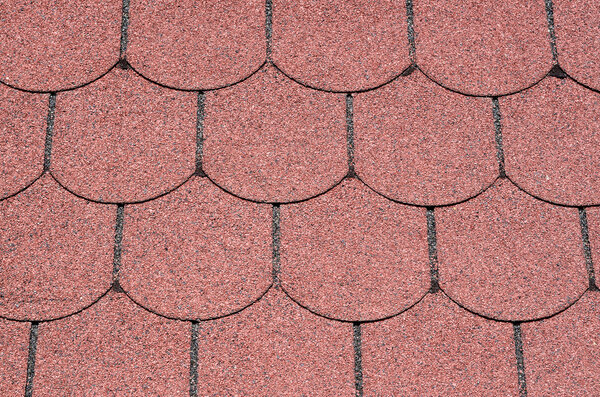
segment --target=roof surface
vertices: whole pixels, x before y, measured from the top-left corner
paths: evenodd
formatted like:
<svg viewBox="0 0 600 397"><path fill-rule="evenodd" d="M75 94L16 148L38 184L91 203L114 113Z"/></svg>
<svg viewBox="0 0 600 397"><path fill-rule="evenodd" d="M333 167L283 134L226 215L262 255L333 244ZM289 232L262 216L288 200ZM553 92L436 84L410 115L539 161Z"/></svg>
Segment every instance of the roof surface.
<svg viewBox="0 0 600 397"><path fill-rule="evenodd" d="M588 396L600 394L600 297L594 276L600 269L600 4L593 0L438 1L304 0L166 1L118 0L40 1L10 0L0 3L0 388L2 396L118 395L445 396Z"/></svg>

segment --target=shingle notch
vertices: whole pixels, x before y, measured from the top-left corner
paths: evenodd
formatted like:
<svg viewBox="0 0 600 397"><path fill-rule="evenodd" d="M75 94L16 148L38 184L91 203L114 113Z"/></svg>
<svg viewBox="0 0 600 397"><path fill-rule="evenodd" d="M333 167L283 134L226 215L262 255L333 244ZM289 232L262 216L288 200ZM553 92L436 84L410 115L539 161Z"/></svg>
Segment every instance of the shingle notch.
<svg viewBox="0 0 600 397"><path fill-rule="evenodd" d="M492 100L493 113L495 132L495 136L497 152L497 157L499 165L499 174L502 178L506 177L505 164L505 159L503 147L502 129L501 122L501 113L500 108L499 101L497 97L493 97Z"/></svg>
<svg viewBox="0 0 600 397"><path fill-rule="evenodd" d="M54 128L55 115L56 97L56 93L51 93L49 97L49 102L47 118L46 138L45 143L43 168L44 172L49 171L51 163L52 142L53 138Z"/></svg>
<svg viewBox="0 0 600 397"><path fill-rule="evenodd" d="M39 322L32 322L30 331L29 346L28 358L27 367L26 384L25 389L25 397L31 397L33 394L33 383L35 372L35 364L37 345L38 336L38 332Z"/></svg>
<svg viewBox="0 0 600 397"><path fill-rule="evenodd" d="M123 0L122 7L122 18L121 27L120 50L120 58L123 58L126 52L128 43L129 14L130 4L130 0Z"/></svg>
<svg viewBox="0 0 600 397"><path fill-rule="evenodd" d="M205 93L199 90L197 100L197 109L196 132L196 166L195 175L202 177L207 176L203 170L203 153L204 131L205 107Z"/></svg>
<svg viewBox="0 0 600 397"><path fill-rule="evenodd" d="M196 321L191 321L191 333L190 356L190 386L189 393L190 397L198 397L198 339L199 323Z"/></svg>
<svg viewBox="0 0 600 397"><path fill-rule="evenodd" d="M113 267L113 289L119 292L123 292L119 282L119 276L121 264L122 248L123 229L124 215L124 205L120 203L117 207L116 217L115 232L114 244Z"/></svg>
<svg viewBox="0 0 600 397"><path fill-rule="evenodd" d="M407 25L407 29L409 46L409 56L412 63L416 65L416 53L415 36L414 23L413 0L406 0Z"/></svg>
<svg viewBox="0 0 600 397"><path fill-rule="evenodd" d="M548 73L548 76L555 77L560 79L564 79L570 76L557 64L555 64Z"/></svg>
<svg viewBox="0 0 600 397"><path fill-rule="evenodd" d="M272 0L265 0L265 14L266 20L265 29L266 49L266 53L267 61L271 61L272 55L272 10L273 6L272 4Z"/></svg>
<svg viewBox="0 0 600 397"><path fill-rule="evenodd" d="M589 237L589 233L587 215L586 209L580 206L579 211L579 217L580 221L582 238L584 257L585 257L586 265L588 276L589 284L588 289L594 291L598 291L598 287L596 283L595 274L592 258L590 242Z"/></svg>
<svg viewBox="0 0 600 397"><path fill-rule="evenodd" d="M362 335L361 324L356 321L353 325L353 336L354 358L355 389L355 393L356 397L363 397L363 382L362 359Z"/></svg>
<svg viewBox="0 0 600 397"><path fill-rule="evenodd" d="M554 20L553 5L552 0L545 0L545 6L547 18L548 27L550 43L553 58L553 62L558 65L558 56L556 42L555 27Z"/></svg>
<svg viewBox="0 0 600 397"><path fill-rule="evenodd" d="M273 283L278 286L280 282L280 249L281 243L280 239L281 235L280 224L280 204L273 204L272 209L272 261L273 267L272 271Z"/></svg>
<svg viewBox="0 0 600 397"><path fill-rule="evenodd" d="M354 114L353 98L352 94L346 94L346 120L347 142L348 168L348 172L347 177L353 177L356 175L355 170L355 158L354 127L353 112Z"/></svg>
<svg viewBox="0 0 600 397"><path fill-rule="evenodd" d="M519 388L519 397L527 397L527 387L525 373L525 368L522 337L521 327L520 323L513 323L513 327L515 347L515 351L517 364L517 368Z"/></svg>
<svg viewBox="0 0 600 397"><path fill-rule="evenodd" d="M428 207L426 212L427 222L427 233L428 249L430 265L431 284L430 288L430 292L433 293L438 292L440 288L439 285L439 277L438 262L437 247L436 226L434 208L432 207Z"/></svg>

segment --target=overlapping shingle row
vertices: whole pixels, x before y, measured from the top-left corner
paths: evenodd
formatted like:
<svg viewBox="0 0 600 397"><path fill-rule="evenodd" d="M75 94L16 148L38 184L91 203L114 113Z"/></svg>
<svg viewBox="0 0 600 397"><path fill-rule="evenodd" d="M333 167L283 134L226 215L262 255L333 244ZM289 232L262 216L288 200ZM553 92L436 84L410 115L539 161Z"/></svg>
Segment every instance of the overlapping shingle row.
<svg viewBox="0 0 600 397"><path fill-rule="evenodd" d="M599 295L595 284L600 246L597 114L595 21L600 20L600 11L594 3L562 0L513 3L318 1L158 2L107 0L32 4L16 1L0 6L0 194L0 387L5 395L107 394L128 395L512 395L573 395L591 393L597 388Z"/></svg>

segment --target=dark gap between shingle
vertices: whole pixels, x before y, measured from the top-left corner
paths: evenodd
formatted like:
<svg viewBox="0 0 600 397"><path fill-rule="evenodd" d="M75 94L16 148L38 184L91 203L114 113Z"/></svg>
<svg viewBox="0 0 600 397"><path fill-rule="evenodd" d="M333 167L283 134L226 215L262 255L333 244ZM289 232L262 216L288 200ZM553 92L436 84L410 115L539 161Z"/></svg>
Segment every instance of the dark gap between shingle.
<svg viewBox="0 0 600 397"><path fill-rule="evenodd" d="M114 246L113 269L113 289L119 292L123 292L119 282L119 276L121 264L122 246L123 229L124 213L124 204L118 204L117 207L116 218L115 233Z"/></svg>
<svg viewBox="0 0 600 397"><path fill-rule="evenodd" d="M525 366L523 352L523 348L521 327L521 323L513 323L514 338L517 369L518 376L519 392L520 397L527 397L527 389L525 373Z"/></svg>
<svg viewBox="0 0 600 397"><path fill-rule="evenodd" d="M199 323L196 321L191 321L191 334L190 357L190 374L189 393L191 397L198 397L198 339Z"/></svg>
<svg viewBox="0 0 600 397"><path fill-rule="evenodd" d="M590 242L589 237L589 233L587 216L586 209L580 206L579 211L579 215L581 230L584 256L585 258L589 284L588 286L589 290L596 291L598 290L595 278L595 273L592 258Z"/></svg>
<svg viewBox="0 0 600 397"><path fill-rule="evenodd" d="M49 97L49 102L47 118L46 138L45 140L44 157L43 168L44 172L49 171L51 163L52 142L55 117L56 93L51 93Z"/></svg>
<svg viewBox="0 0 600 397"><path fill-rule="evenodd" d="M280 265L280 205L279 204L273 204L272 209L272 262L273 266L272 271L273 283L276 285L279 285Z"/></svg>
<svg viewBox="0 0 600 397"><path fill-rule="evenodd" d="M129 16L129 6L130 0L123 0L122 7L122 19L121 28L120 51L120 58L123 58L126 52L128 43L128 38Z"/></svg>
<svg viewBox="0 0 600 397"><path fill-rule="evenodd" d="M406 0L407 25L407 30L409 46L409 53L410 59L412 64L416 64L415 54L416 54L415 36L414 23L414 19L413 4L412 0Z"/></svg>
<svg viewBox="0 0 600 397"><path fill-rule="evenodd" d="M131 69L131 66L127 60L128 59L122 58L117 62L116 67L122 70L127 70Z"/></svg>
<svg viewBox="0 0 600 397"><path fill-rule="evenodd" d="M355 177L355 162L354 155L355 151L354 142L354 135L353 112L353 97L350 93L346 95L346 119L347 141L348 170L347 177Z"/></svg>
<svg viewBox="0 0 600 397"><path fill-rule="evenodd" d="M265 9L266 23L265 27L266 49L266 55L267 61L271 61L272 51L272 0L265 0Z"/></svg>
<svg viewBox="0 0 600 397"><path fill-rule="evenodd" d="M406 69L402 71L401 76L404 77L410 76L417 68L415 64L410 64Z"/></svg>
<svg viewBox="0 0 600 397"><path fill-rule="evenodd" d="M555 77L560 79L564 79L568 77L567 73L557 64L555 64L548 73L548 76Z"/></svg>
<svg viewBox="0 0 600 397"><path fill-rule="evenodd" d="M553 5L552 0L545 0L545 6L547 18L548 27L550 43L554 63L558 65L558 56L556 43L555 26L554 22Z"/></svg>
<svg viewBox="0 0 600 397"><path fill-rule="evenodd" d="M197 101L197 110L196 133L196 166L195 175L203 177L207 175L203 172L203 145L204 137L203 132L204 128L205 108L205 94L203 91L199 91Z"/></svg>
<svg viewBox="0 0 600 397"><path fill-rule="evenodd" d="M38 332L39 322L32 322L30 331L29 344L28 358L27 367L26 384L25 389L25 397L31 397L33 394L33 383L35 372L35 365L37 345L38 336Z"/></svg>
<svg viewBox="0 0 600 397"><path fill-rule="evenodd" d="M363 384L362 361L362 337L361 324L356 321L353 325L353 336L354 358L355 391L356 391L355 395L358 397L363 397Z"/></svg>
<svg viewBox="0 0 600 397"><path fill-rule="evenodd" d="M437 246L436 227L434 209L433 207L428 207L426 212L427 222L427 233L428 249L430 265L430 275L431 279L430 292L433 293L440 291L439 282L439 274L438 265Z"/></svg>
<svg viewBox="0 0 600 397"><path fill-rule="evenodd" d="M499 165L499 174L501 178L506 178L505 165L505 160L503 148L502 130L501 121L501 115L498 97L493 97L492 100L493 110L493 114L495 130L495 137L497 152L497 158Z"/></svg>

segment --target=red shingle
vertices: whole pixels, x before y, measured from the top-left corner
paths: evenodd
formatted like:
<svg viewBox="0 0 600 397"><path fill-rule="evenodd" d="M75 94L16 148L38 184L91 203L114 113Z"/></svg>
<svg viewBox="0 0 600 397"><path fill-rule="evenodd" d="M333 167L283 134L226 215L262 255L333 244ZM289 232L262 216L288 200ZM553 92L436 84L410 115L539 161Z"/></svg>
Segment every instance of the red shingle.
<svg viewBox="0 0 600 397"><path fill-rule="evenodd" d="M258 299L271 284L271 209L269 205L245 202L223 192L205 178L193 177L190 181L166 196L143 204L127 206L125 210L121 275L121 286L139 303L160 314L172 317L192 319L217 317L239 310Z"/></svg>
<svg viewBox="0 0 600 397"><path fill-rule="evenodd" d="M600 385L600 379L597 372L600 367L600 339L598 331L600 327L600 292L587 292L577 303L555 317L538 322L523 324L523 344L527 384L530 395L573 396L597 395Z"/></svg>
<svg viewBox="0 0 600 397"><path fill-rule="evenodd" d="M48 95L29 94L0 85L0 199L7 197L18 192L30 184L41 174L43 170L46 117L48 106Z"/></svg>
<svg viewBox="0 0 600 397"><path fill-rule="evenodd" d="M507 180L502 179L481 195L462 204L437 210L437 245L439 257L440 284L449 296L476 313L503 320L527 320L549 316L569 306L586 290L588 282L582 247L582 240L577 209L554 206L535 199L520 191Z"/></svg>
<svg viewBox="0 0 600 397"><path fill-rule="evenodd" d="M415 33L417 62L424 72L440 84L463 93L479 95L498 95L516 91L527 87L542 78L551 67L552 57L546 15L543 1L529 1L523 0L508 2L491 0L466 2L462 0L436 1L414 0Z"/></svg>
<svg viewBox="0 0 600 397"><path fill-rule="evenodd" d="M298 307L277 288L273 288L257 303L237 314L217 320L200 323L198 337L198 395L267 395L288 396L311 395L331 395L341 396L352 395L354 391L354 367L352 326L318 317Z"/></svg>
<svg viewBox="0 0 600 397"><path fill-rule="evenodd" d="M518 396L517 371L512 328L511 324L486 320L461 309L442 293L428 295L412 309L391 319L363 325L362 350L365 395L392 396L467 396Z"/></svg>
<svg viewBox="0 0 600 397"><path fill-rule="evenodd" d="M0 394L7 395L340 395L595 395L599 388L598 297L593 278L600 273L600 161L596 135L599 89L600 8L590 0L487 1L433 0L258 0L221 2L160 0L40 1L9 0L0 5Z"/></svg>
<svg viewBox="0 0 600 397"><path fill-rule="evenodd" d="M407 36L405 1L387 0L373 2L366 0L357 0L350 2L339 0L328 1L290 0L273 0L273 60L287 74L307 85L321 89L337 91L357 91L375 87L388 81L402 72L410 64Z"/></svg>
<svg viewBox="0 0 600 397"><path fill-rule="evenodd" d="M0 319L0 389L5 396L13 396L22 395L25 388L27 366L30 324L23 322L16 322Z"/></svg>
<svg viewBox="0 0 600 397"><path fill-rule="evenodd" d="M0 79L7 84L28 90L43 91L54 91L76 87L99 77L117 62L119 55L122 0L89 0L71 1L67 0L49 1L6 0L0 3Z"/></svg>
<svg viewBox="0 0 600 397"><path fill-rule="evenodd" d="M86 198L103 202L134 202L150 199L165 193L180 185L194 172L196 147L196 94L173 91L147 82L132 71L117 68L99 81L77 90L59 94L57 98L51 170L58 180L70 190Z"/></svg>
<svg viewBox="0 0 600 397"><path fill-rule="evenodd" d="M53 179L46 174L26 190L0 203L0 262L3 276L0 280L0 315L15 319L27 319L38 320L55 318L71 314L88 306L110 287L113 258L115 208L82 200L61 189Z"/></svg>
<svg viewBox="0 0 600 397"><path fill-rule="evenodd" d="M570 205L600 204L600 160L597 155L600 144L600 136L597 132L600 124L595 117L589 117L600 112L600 95L582 87L569 79L547 78L534 87L518 94L500 99L503 129L503 139L506 167L506 171L511 179L528 192L549 201Z"/></svg>
<svg viewBox="0 0 600 397"><path fill-rule="evenodd" d="M356 156L356 173L372 188L392 199L422 205L439 205L462 201L475 195L491 184L498 175L492 111L492 105L489 99L468 97L453 93L440 87L426 78L421 72L415 71L407 77L400 77L392 83L376 90L357 95L354 104L354 117Z"/></svg>
<svg viewBox="0 0 600 397"><path fill-rule="evenodd" d="M301 304L325 316L350 321L361 321L382 318L401 312L419 300L428 289L430 283L425 209L396 204L378 195L356 179L352 177L326 194L305 202L281 207L281 278L284 289Z"/></svg>
<svg viewBox="0 0 600 397"><path fill-rule="evenodd" d="M158 395L181 396L187 395L189 387L190 337L190 323L164 319L148 312L132 303L125 295L111 291L97 303L83 312L67 318L40 325L37 346L36 368L33 395Z"/></svg>
<svg viewBox="0 0 600 397"><path fill-rule="evenodd" d="M226 89L208 93L206 97L206 115L204 123L204 169L211 179L228 191L246 199L270 202L288 202L309 198L325 191L338 182L348 171L345 122L345 100L343 95L318 92L301 86L289 80L271 67L262 70L245 82Z"/></svg>
<svg viewBox="0 0 600 397"><path fill-rule="evenodd" d="M243 79L259 68L265 59L265 21L264 0L239 0L222 2L194 1L181 2L172 0L161 0L149 2L140 0L131 0L130 8L129 40L127 58L136 69L150 79L169 86L186 89L205 89L221 87Z"/></svg>
<svg viewBox="0 0 600 397"><path fill-rule="evenodd" d="M557 47L560 64L568 73L579 81L596 89L600 89L600 53L600 3L593 0L553 0Z"/></svg>

